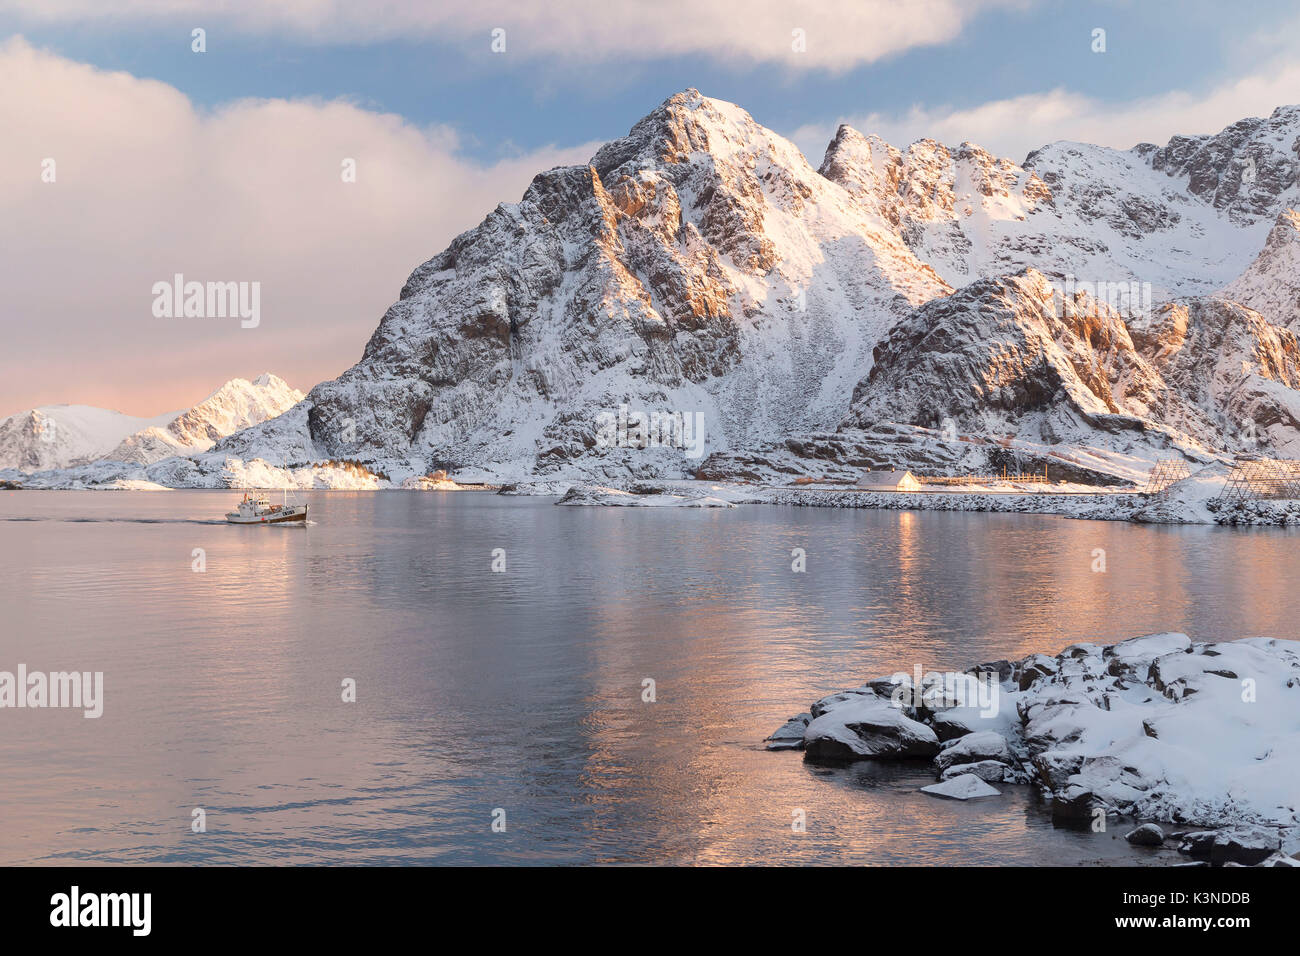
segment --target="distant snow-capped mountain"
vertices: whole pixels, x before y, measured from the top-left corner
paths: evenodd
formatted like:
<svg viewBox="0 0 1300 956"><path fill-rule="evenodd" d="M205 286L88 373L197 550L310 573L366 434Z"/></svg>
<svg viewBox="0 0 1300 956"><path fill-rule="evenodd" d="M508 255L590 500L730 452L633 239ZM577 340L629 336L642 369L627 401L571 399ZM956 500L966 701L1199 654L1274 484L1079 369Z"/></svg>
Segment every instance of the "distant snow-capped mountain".
<svg viewBox="0 0 1300 956"><path fill-rule="evenodd" d="M151 427L131 435L104 457L110 460L148 464L173 455L207 451L220 439L242 429L274 418L301 401L305 396L275 375L265 373L250 381L240 378L232 379L195 406L176 416L163 427Z"/></svg>
<svg viewBox="0 0 1300 956"><path fill-rule="evenodd" d="M128 436L140 431L164 425L179 413L174 412L151 418L129 416L116 411L83 405L46 405L0 419L0 468L31 472L80 465L103 458Z"/></svg>
<svg viewBox="0 0 1300 956"><path fill-rule="evenodd" d="M251 381L234 378L189 410L169 413L153 418L140 418L89 406L61 405L47 406L12 415L0 422L0 468L29 472L68 468L104 460L149 464L171 456L207 451L219 438L274 417L303 399L303 394L268 372Z"/></svg>

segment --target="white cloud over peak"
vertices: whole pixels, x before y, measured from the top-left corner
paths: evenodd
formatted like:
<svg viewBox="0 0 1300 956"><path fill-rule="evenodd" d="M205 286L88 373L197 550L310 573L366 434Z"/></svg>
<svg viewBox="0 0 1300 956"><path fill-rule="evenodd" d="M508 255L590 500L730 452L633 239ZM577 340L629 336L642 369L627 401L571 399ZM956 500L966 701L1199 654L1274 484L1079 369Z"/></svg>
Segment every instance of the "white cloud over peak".
<svg viewBox="0 0 1300 956"><path fill-rule="evenodd" d="M592 3L587 0L550 0L525 4L516 0L477 0L471 3L388 0L380 6L348 0L116 0L0 0L0 8L31 24L99 22L111 26L173 24L178 28L226 26L250 34L288 33L314 43L359 43L396 39L449 39L489 53L493 29L504 29L506 54L587 62L644 61L670 56L697 54L739 63L779 63L794 69L844 70L914 48L949 43L973 19L991 7L1025 7L1034 0L819 0L805 3L788 0L657 0L652 4L628 2Z"/></svg>
<svg viewBox="0 0 1300 956"><path fill-rule="evenodd" d="M1300 63L1289 57L1257 64L1257 70L1224 83L1202 96L1179 90L1113 104L1063 89L994 100L968 108L920 107L894 113L880 112L842 118L836 123L823 122L806 124L789 134L816 166L839 123L846 123L865 133L876 133L900 149L919 139L931 138L952 146L966 140L1019 162L1032 150L1060 139L1127 149L1141 142L1165 143L1174 134L1216 133L1231 123L1249 116L1267 116L1278 106L1300 102Z"/></svg>
<svg viewBox="0 0 1300 956"><path fill-rule="evenodd" d="M368 111L345 101L246 99L205 112L170 85L76 63L14 37L0 45L0 238L6 358L0 381L0 415L50 401L101 404L152 415L194 401L230 377L272 370L304 389L352 364L411 269L481 220L499 201L516 201L539 169L587 160L596 144L540 149L486 166L460 155L453 130L419 128L394 115ZM154 318L151 286L178 273L197 281L260 281L262 324L242 330L238 320ZM343 182L344 159L357 161L356 183ZM54 182L42 181L47 160L53 160Z"/></svg>

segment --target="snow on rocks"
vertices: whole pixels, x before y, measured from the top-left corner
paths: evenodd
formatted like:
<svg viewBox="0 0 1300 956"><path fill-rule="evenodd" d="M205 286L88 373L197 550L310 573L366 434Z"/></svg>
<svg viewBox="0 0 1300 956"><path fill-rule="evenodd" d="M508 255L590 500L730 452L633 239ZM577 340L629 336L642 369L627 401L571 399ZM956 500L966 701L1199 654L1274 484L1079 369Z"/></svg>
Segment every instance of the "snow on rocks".
<svg viewBox="0 0 1300 956"><path fill-rule="evenodd" d="M1280 835L1276 829L1262 826L1245 826L1232 828L1216 833L1210 849L1211 864L1222 865L1232 862L1250 866L1261 863L1280 849Z"/></svg>
<svg viewBox="0 0 1300 956"><path fill-rule="evenodd" d="M1186 634L1160 632L1105 646L1076 643L1054 656L1035 654L1017 662L993 662L965 673L990 680L997 693L984 699L987 708L934 696L945 675L927 674L919 690L910 674L895 674L822 699L812 706L802 742L808 760L929 756L942 783L960 780L1032 782L1051 800L1054 818L1063 823L1093 823L1101 814L1229 830L1174 834L1185 854L1216 863L1256 863L1279 854L1290 859L1300 842L1300 643L1267 637L1230 641L1193 641ZM784 749L794 749L797 719L779 730Z"/></svg>
<svg viewBox="0 0 1300 956"><path fill-rule="evenodd" d="M1125 835L1126 842L1139 846L1161 846L1164 841L1164 832L1158 825L1148 823L1139 826Z"/></svg>
<svg viewBox="0 0 1300 956"><path fill-rule="evenodd" d="M994 761L1005 764L1010 764L1013 758L1005 738L999 733L992 731L979 731L946 742L934 761L941 773L959 764L967 764L985 761Z"/></svg>
<svg viewBox="0 0 1300 956"><path fill-rule="evenodd" d="M809 723L804 734L804 750L809 757L838 760L871 757L934 757L939 749L938 739L932 728L907 716L887 699L870 694L859 694L828 709Z"/></svg>
<svg viewBox="0 0 1300 956"><path fill-rule="evenodd" d="M1001 795L999 791L974 774L964 774L939 783L922 787L921 792L934 796L960 800L964 800Z"/></svg>
<svg viewBox="0 0 1300 956"><path fill-rule="evenodd" d="M1009 765L997 760L981 760L970 763L959 763L940 771L940 779L945 781L964 774L973 775L987 782L1000 782L1008 780ZM1017 782L1012 774L1010 782Z"/></svg>
<svg viewBox="0 0 1300 956"><path fill-rule="evenodd" d="M1158 658L1167 654L1187 652L1192 642L1186 635L1178 633L1148 635L1119 642L1102 654L1109 660L1108 672L1118 677L1132 677L1139 680L1146 680L1146 669Z"/></svg>
<svg viewBox="0 0 1300 956"><path fill-rule="evenodd" d="M812 718L811 714L805 713L792 717L766 740L768 750L802 749L806 729Z"/></svg>
<svg viewBox="0 0 1300 956"><path fill-rule="evenodd" d="M716 496L702 495L675 494L666 492L639 493L612 487L580 485L574 485L554 504L566 506L678 507L705 508L735 508L733 503Z"/></svg>

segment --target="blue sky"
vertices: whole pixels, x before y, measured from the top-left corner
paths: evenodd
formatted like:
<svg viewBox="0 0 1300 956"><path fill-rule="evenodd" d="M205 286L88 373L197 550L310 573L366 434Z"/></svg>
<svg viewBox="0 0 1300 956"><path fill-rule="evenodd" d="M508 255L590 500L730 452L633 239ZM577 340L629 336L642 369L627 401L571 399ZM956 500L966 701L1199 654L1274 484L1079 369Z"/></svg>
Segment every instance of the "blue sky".
<svg viewBox="0 0 1300 956"><path fill-rule="evenodd" d="M982 11L950 42L909 49L836 72L779 62L722 61L705 51L630 62L617 54L579 58L529 51L527 28L515 30L505 55L491 55L488 32L358 41L306 38L289 30L255 30L235 17L217 14L43 23L15 12L0 13L0 33L16 33L75 60L167 82L207 108L244 97L346 98L372 110L397 113L415 124L449 124L461 134L461 151L485 160L549 145L614 138L661 100L687 86L741 104L767 126L788 134L803 126L915 106L960 110L993 100L1063 88L1103 102L1121 103L1174 90L1201 94L1242 71L1274 27L1296 19L1294 2L1263 0L1238 10L1210 0L1090 3L1055 0ZM207 29L208 51L202 58L190 52L189 22ZM1091 51L1093 28L1106 29L1107 52L1100 56ZM512 29L508 15L498 22Z"/></svg>
<svg viewBox="0 0 1300 956"><path fill-rule="evenodd" d="M12 361L0 370L0 415L47 403L86 403L149 416L195 403L230 378L274 371L304 391L350 366L409 273L502 202L516 201L537 171L582 161L674 92L690 87L743 106L760 122L793 140L815 166L841 121L901 146L925 136L953 145L967 139L1017 161L1047 141L1074 139L1120 148L1181 133L1204 133L1300 99L1300 8L1275 0L1228 8L1208 0L1081 3L1044 0L655 0L654 4L583 0L361 3L354 0L0 0L0 235L4 330ZM162 322L150 313L152 284L180 273L201 280L260 282L266 318L253 332L211 323ZM357 182L340 184L340 162L357 160ZM190 50L194 27L206 29L206 53ZM496 27L506 30L505 53L490 50ZM44 182L40 170L57 159L58 182ZM1095 28L1105 29L1105 53L1092 51Z"/></svg>

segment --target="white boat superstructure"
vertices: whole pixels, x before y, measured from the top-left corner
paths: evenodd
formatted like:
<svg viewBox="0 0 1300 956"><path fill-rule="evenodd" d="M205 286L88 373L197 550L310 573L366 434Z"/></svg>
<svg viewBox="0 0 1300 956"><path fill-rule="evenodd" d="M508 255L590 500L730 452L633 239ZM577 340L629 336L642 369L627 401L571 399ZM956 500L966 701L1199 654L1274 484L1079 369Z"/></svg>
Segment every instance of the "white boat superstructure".
<svg viewBox="0 0 1300 956"><path fill-rule="evenodd" d="M306 523L308 506L304 504L291 506L287 505L287 496L284 504L272 505L264 494L252 495L245 493L236 510L226 514L227 522L242 524L272 524L293 522Z"/></svg>

